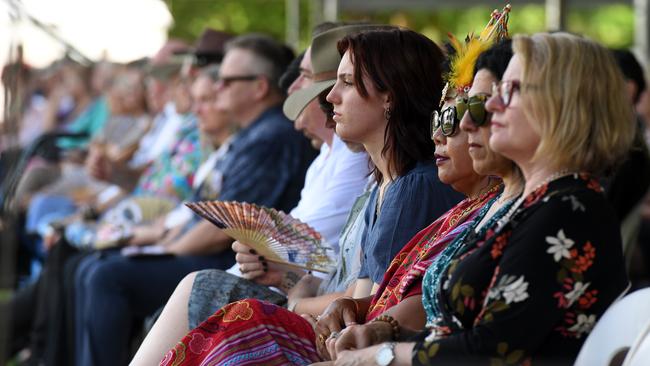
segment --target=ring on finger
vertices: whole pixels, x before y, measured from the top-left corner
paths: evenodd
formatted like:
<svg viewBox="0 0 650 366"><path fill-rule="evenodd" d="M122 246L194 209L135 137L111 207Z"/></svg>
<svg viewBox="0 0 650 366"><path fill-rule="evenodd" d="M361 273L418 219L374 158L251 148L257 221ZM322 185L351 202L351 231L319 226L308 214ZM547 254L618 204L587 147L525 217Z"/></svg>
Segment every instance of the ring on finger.
<svg viewBox="0 0 650 366"><path fill-rule="evenodd" d="M335 331L331 333L328 338L333 339L337 339L340 334L339 332Z"/></svg>
<svg viewBox="0 0 650 366"><path fill-rule="evenodd" d="M326 341L327 338L326 337L324 334L320 334L318 338L319 342L320 343L324 345Z"/></svg>

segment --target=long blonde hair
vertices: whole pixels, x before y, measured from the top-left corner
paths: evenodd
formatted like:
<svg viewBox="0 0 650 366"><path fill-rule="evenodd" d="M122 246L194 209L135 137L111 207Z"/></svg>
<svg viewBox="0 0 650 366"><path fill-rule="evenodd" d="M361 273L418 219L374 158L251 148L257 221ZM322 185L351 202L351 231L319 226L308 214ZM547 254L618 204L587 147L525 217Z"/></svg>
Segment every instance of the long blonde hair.
<svg viewBox="0 0 650 366"><path fill-rule="evenodd" d="M538 124L541 141L533 157L533 161L543 161L556 169L567 169L599 173L613 166L630 148L634 133L634 119L633 108L624 92L624 80L612 55L607 49L592 40L566 33L542 33L531 36L514 36L513 50L520 58L523 66L522 87L522 103L527 117Z"/></svg>

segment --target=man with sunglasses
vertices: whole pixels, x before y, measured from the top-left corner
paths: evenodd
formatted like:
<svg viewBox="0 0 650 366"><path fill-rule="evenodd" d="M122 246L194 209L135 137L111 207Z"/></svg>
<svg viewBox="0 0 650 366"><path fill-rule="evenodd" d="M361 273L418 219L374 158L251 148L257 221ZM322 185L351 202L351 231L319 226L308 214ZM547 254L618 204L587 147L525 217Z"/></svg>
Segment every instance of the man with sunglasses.
<svg viewBox="0 0 650 366"><path fill-rule="evenodd" d="M282 112L281 106L285 94L278 86L278 80L294 56L288 48L265 36L247 35L235 38L226 45L226 52L220 70L220 79L216 84L216 97L215 108L227 113L240 129L230 140L223 157L216 163L214 169L220 173L220 200L248 202L287 211L297 204L303 186L306 170L316 153L305 138L293 128ZM106 255L83 264L77 272L75 283L78 292L83 294L78 302L76 332L83 344L76 345L76 362L83 365L124 364L128 356L128 340L134 320L151 314L164 303L180 280L190 272L207 268L227 268L234 263L234 254L230 249L231 239L210 223L196 218L183 228L184 233L175 238L166 238L160 245L168 255L130 258L117 255Z"/></svg>

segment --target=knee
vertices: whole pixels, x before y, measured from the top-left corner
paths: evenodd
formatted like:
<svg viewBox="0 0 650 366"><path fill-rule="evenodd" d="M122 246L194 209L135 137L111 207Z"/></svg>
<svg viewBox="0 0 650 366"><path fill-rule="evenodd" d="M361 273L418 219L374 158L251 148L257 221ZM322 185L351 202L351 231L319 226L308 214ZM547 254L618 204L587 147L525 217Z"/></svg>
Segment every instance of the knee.
<svg viewBox="0 0 650 366"><path fill-rule="evenodd" d="M103 291L111 288L116 282L116 278L120 272L115 268L116 266L111 262L98 262L86 274L86 284L88 288L93 289L100 289Z"/></svg>
<svg viewBox="0 0 650 366"><path fill-rule="evenodd" d="M75 272L73 276L76 289L77 288L82 288L86 286L88 278L89 278L88 274L97 266L98 259L91 255L91 256L85 258L79 263L77 267L73 269L66 264L66 270Z"/></svg>
<svg viewBox="0 0 650 366"><path fill-rule="evenodd" d="M179 284L178 287L183 287L190 286L194 283L195 279L199 272L203 272L201 271L196 271L190 273L183 278Z"/></svg>

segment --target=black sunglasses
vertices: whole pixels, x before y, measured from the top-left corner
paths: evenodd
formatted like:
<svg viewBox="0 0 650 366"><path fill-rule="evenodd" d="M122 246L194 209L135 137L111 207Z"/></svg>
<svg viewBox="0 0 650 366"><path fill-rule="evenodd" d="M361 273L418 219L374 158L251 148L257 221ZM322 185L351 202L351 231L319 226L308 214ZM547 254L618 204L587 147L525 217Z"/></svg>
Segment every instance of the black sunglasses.
<svg viewBox="0 0 650 366"><path fill-rule="evenodd" d="M456 107L458 115L462 118L467 111L470 117L474 124L478 127L482 126L489 121L489 114L486 110L485 105L487 101L490 96L486 94L482 94L478 95L475 95L469 98L459 97L456 100Z"/></svg>
<svg viewBox="0 0 650 366"><path fill-rule="evenodd" d="M216 83L221 83L225 87L229 86L232 82L241 81L252 81L257 79L261 76L257 75L240 75L236 76L227 76L221 77L220 76Z"/></svg>
<svg viewBox="0 0 650 366"><path fill-rule="evenodd" d="M432 141L434 139L434 135L437 129L440 128L442 135L448 137L453 135L456 131L458 125L460 121L458 118L456 107L452 105L448 107L441 111L434 111L431 116L430 132Z"/></svg>

